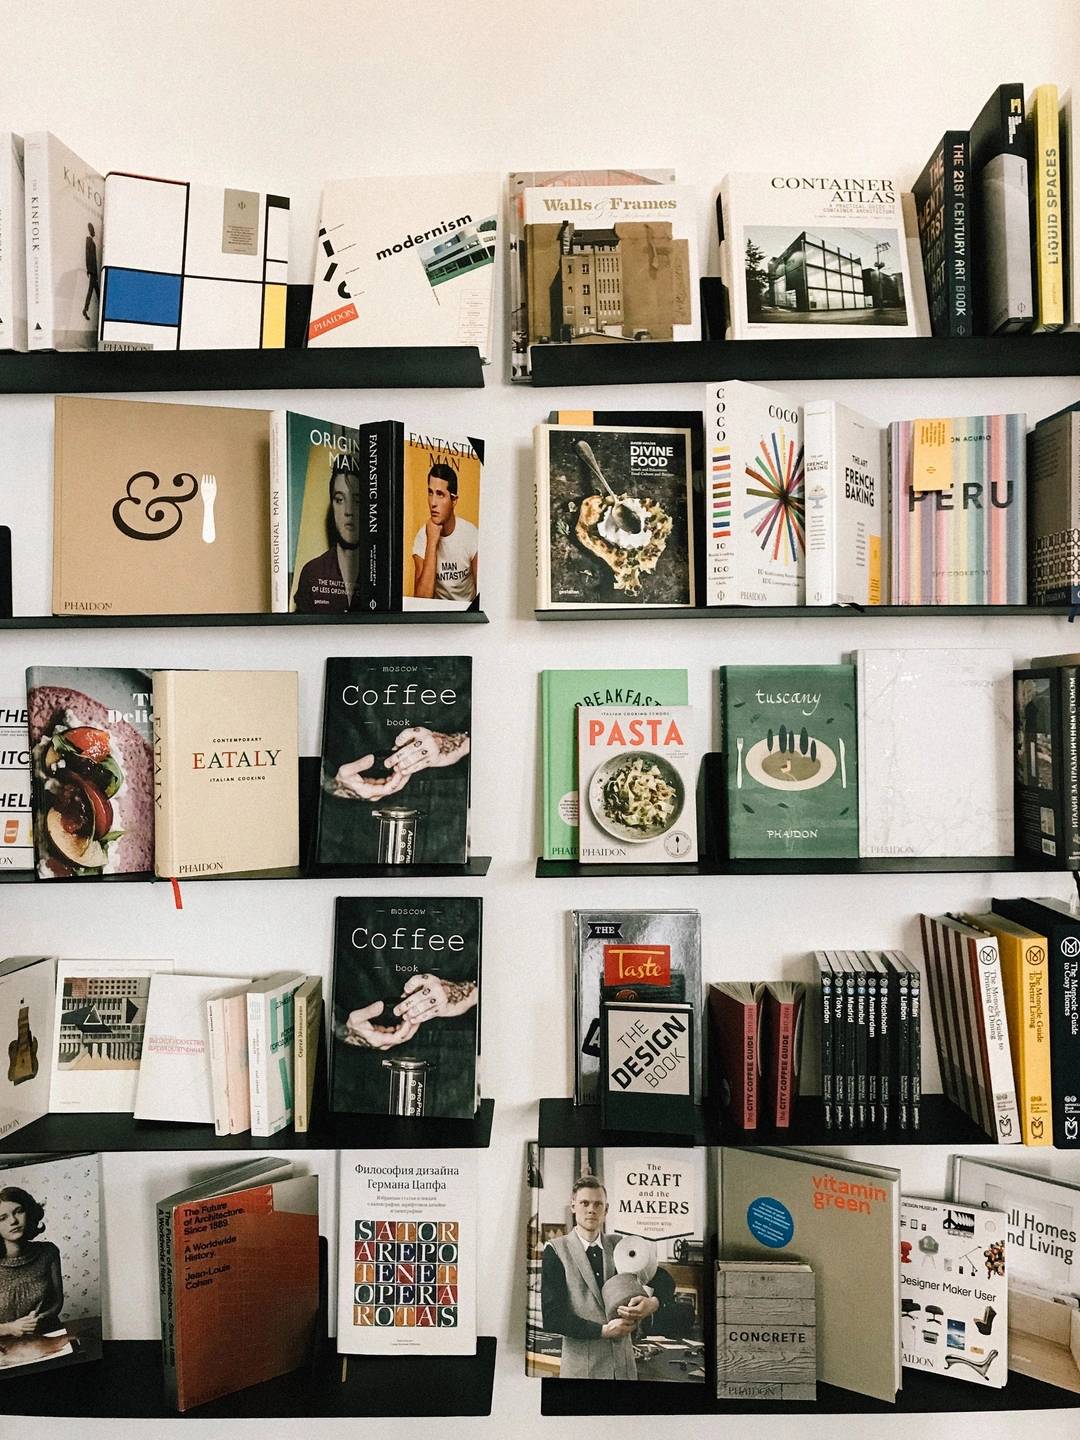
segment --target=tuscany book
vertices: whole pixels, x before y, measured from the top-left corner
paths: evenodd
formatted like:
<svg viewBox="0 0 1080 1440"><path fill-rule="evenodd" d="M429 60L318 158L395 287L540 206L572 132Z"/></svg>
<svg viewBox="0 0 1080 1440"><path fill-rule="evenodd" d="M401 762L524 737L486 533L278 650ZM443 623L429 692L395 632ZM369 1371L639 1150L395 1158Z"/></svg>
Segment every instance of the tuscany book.
<svg viewBox="0 0 1080 1440"><path fill-rule="evenodd" d="M879 605L888 601L888 528L884 465L884 438L882 428L873 421L835 401L809 401L804 408L806 509L806 559L805 596L807 605Z"/></svg>
<svg viewBox="0 0 1080 1440"><path fill-rule="evenodd" d="M425 898L410 896L398 900L363 897L339 898L336 903L332 992L333 1018L330 1051L330 1110L338 1113L473 1118L479 1099L478 1072L482 911L480 898Z"/></svg>
<svg viewBox="0 0 1080 1440"><path fill-rule="evenodd" d="M103 227L104 178L49 132L37 131L24 136L25 236L28 350L95 350L100 296L100 270Z"/></svg>

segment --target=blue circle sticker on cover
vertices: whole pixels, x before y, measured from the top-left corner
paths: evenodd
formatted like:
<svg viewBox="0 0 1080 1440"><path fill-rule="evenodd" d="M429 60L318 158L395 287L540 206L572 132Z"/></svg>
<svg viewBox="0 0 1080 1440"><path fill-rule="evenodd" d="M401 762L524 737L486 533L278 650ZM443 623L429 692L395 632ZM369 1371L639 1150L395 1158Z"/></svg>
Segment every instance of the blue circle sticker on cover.
<svg viewBox="0 0 1080 1440"><path fill-rule="evenodd" d="M794 1223L791 1213L782 1202L773 1197L763 1196L752 1201L747 1210L747 1225L752 1235L762 1244L770 1248L782 1248L791 1242L794 1232Z"/></svg>

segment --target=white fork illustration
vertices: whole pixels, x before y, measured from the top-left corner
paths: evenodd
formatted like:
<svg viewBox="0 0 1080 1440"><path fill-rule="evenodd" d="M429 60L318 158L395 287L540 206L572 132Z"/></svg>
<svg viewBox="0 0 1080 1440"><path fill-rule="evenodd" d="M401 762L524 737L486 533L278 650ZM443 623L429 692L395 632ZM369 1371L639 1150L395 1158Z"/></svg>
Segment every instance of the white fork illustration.
<svg viewBox="0 0 1080 1440"><path fill-rule="evenodd" d="M203 474L201 479L200 494L203 506L203 516L201 537L204 543L210 544L214 543L216 536L214 513L214 507L217 494L217 483L216 476L212 474Z"/></svg>

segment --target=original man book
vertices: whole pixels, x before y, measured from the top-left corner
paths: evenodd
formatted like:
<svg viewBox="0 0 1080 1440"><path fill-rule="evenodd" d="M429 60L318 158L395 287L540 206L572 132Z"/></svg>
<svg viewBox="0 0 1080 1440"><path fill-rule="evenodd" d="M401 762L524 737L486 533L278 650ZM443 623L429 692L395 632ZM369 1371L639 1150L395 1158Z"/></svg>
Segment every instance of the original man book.
<svg viewBox="0 0 1080 1440"><path fill-rule="evenodd" d="M104 177L50 133L38 130L24 135L24 206L28 350L92 350L96 349L100 295L100 270L103 227Z"/></svg>
<svg viewBox="0 0 1080 1440"><path fill-rule="evenodd" d="M0 961L0 1043L6 1043L7 1063L0 1075L0 1140L48 1113L54 1008L56 958L49 956L18 956Z"/></svg>
<svg viewBox="0 0 1080 1440"><path fill-rule="evenodd" d="M270 548L272 608L274 612L337 613L371 608L361 556L362 537L367 528L362 522L359 431L354 427L289 411L275 410L271 416L270 471Z"/></svg>

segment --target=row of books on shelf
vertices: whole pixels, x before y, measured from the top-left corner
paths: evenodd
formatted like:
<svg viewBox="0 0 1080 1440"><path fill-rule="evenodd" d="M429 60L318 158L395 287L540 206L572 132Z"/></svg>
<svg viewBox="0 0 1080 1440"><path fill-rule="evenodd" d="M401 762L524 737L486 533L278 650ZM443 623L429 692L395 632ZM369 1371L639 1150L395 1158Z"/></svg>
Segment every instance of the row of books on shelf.
<svg viewBox="0 0 1080 1440"><path fill-rule="evenodd" d="M324 1347L328 1321L321 1278L320 1205L320 1177L301 1165L269 1157L240 1162L158 1201L144 1226L155 1227L165 1398L181 1413L309 1364ZM349 1355L468 1355L476 1352L476 1157L462 1151L344 1151L338 1153L336 1169L337 1234L332 1252L338 1269L337 1351ZM24 1374L100 1359L102 1352L103 1212L100 1156L93 1154L0 1163L0 1228L5 1264L0 1269L0 1376Z"/></svg>
<svg viewBox="0 0 1080 1440"><path fill-rule="evenodd" d="M526 1241L526 1366L528 1374L549 1379L707 1383L706 1349L715 1346L717 1397L724 1400L812 1400L818 1381L892 1403L904 1386L903 1369L928 1371L985 1388L1004 1388L1012 1372L1080 1393L1080 1304L1075 1267L1080 1188L979 1157L953 1156L947 1195L937 1200L905 1194L899 1168L799 1150L534 1146L529 1147L527 1178L531 1202ZM718 1170L715 1213L705 1199L712 1157ZM713 1245L721 1256L713 1275Z"/></svg>
<svg viewBox="0 0 1080 1440"><path fill-rule="evenodd" d="M0 962L0 1030L9 1051L8 1080L0 1107L0 1139L49 1114L130 1113L138 1121L213 1125L217 1135L270 1136L291 1127L300 1134L319 1127L323 1106L331 1113L472 1119L479 1105L481 900L461 897L383 899L364 896L336 900L331 1013L324 1040L322 977L284 970L263 977L177 973L171 960L82 960L30 955Z"/></svg>
<svg viewBox="0 0 1080 1440"><path fill-rule="evenodd" d="M705 388L703 411L558 411L534 430L538 610L638 609L704 606L1055 605L1080 600L1077 521L1080 516L1080 406L1074 405L1039 421L1030 433L1023 413L904 419L885 425L834 400L800 402L781 392L743 381L715 381Z"/></svg>
<svg viewBox="0 0 1080 1440"><path fill-rule="evenodd" d="M327 660L317 821L310 855L300 856L298 675L279 671L186 671L37 666L27 669L27 702L12 700L4 708L1 868L35 867L41 879L144 873L176 878L293 868L310 859L321 865L463 864L468 860L471 765L472 658L440 655L389 660L349 658Z"/></svg>

